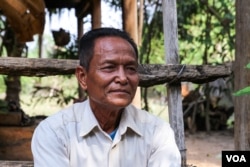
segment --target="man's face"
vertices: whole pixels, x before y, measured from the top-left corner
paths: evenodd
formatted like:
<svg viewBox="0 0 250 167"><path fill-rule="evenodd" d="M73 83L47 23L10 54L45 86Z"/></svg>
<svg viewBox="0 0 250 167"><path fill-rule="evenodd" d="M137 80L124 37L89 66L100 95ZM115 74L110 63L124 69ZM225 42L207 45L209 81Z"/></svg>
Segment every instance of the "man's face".
<svg viewBox="0 0 250 167"><path fill-rule="evenodd" d="M85 84L83 87L88 91L90 102L92 108L99 107L103 107L113 109L120 109L126 107L132 101L136 91L138 85L139 79L137 71L137 67L138 65L135 53L131 45L125 40L121 38L117 37L104 37L96 40L95 42L94 55L90 63L89 70L85 72L83 79Z"/></svg>

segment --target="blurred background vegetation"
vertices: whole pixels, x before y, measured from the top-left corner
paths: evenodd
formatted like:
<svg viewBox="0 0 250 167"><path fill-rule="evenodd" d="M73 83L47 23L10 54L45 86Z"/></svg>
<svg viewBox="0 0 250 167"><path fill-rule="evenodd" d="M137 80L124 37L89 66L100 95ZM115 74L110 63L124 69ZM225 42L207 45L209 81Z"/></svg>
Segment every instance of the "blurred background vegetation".
<svg viewBox="0 0 250 167"><path fill-rule="evenodd" d="M195 0L189 1L177 0L179 49L180 64L198 65L205 64L211 64L215 65L234 61L235 25L235 0ZM77 90L78 86L74 76L55 76L42 78L32 77L21 77L20 103L22 109L30 116L39 115L49 115L57 111L61 108L73 103L74 100L78 98ZM164 47L162 7L162 0L144 0L144 14L142 39L139 45L140 57L140 63L147 64L166 64L165 58ZM160 85L147 88L142 88L142 107L150 112L154 111L157 115L161 115L165 119L167 119L166 85ZM70 40L66 46L57 46L54 41L51 35L45 33L43 44L43 58L52 58L77 59L77 44L75 34L70 34ZM10 31L4 15L0 12L0 43L1 49L0 56L6 57L8 52L5 44L6 34ZM36 37L35 44L30 45L25 44L19 57L38 58L38 37ZM118 13L121 9L121 1L117 0L105 0L102 2ZM8 76L0 75L0 99L6 99L6 82ZM49 15L61 15L64 11L52 11ZM207 86L205 85L192 85L193 89ZM90 20L85 20L86 25Z"/></svg>

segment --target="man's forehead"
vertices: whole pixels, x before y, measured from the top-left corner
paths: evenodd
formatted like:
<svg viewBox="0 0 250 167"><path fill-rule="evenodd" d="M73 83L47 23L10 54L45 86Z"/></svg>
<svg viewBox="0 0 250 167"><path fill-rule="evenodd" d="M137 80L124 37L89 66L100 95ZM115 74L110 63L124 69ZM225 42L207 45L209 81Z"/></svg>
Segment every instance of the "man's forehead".
<svg viewBox="0 0 250 167"><path fill-rule="evenodd" d="M118 52L120 53L111 52L107 52L104 54L100 53L96 53L94 56L95 58L95 62L98 61L100 63L120 63L122 62L128 64L137 64L137 60L135 55L133 54L127 54L127 52L123 54L124 53Z"/></svg>
<svg viewBox="0 0 250 167"><path fill-rule="evenodd" d="M108 42L117 41L119 41L123 43L127 43L127 44L131 45L127 40L121 37L117 36L105 36L103 37L98 37L95 41L95 45L100 44L98 45L102 45Z"/></svg>
<svg viewBox="0 0 250 167"><path fill-rule="evenodd" d="M130 43L124 39L120 37L115 37L111 36L113 37L106 37L98 38L95 42L94 53L97 54L102 54L107 53L112 54L116 54L120 53L120 54L124 53L128 53L134 55L136 54L134 49Z"/></svg>

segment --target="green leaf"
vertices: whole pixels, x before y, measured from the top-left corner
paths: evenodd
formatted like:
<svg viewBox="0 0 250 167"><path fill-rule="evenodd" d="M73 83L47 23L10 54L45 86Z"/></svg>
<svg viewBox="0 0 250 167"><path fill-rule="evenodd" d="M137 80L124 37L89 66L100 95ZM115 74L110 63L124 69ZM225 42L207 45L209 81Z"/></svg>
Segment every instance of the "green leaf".
<svg viewBox="0 0 250 167"><path fill-rule="evenodd" d="M250 69L250 63L246 65L246 68Z"/></svg>
<svg viewBox="0 0 250 167"><path fill-rule="evenodd" d="M233 93L234 96L239 96L249 94L250 96L250 86L246 87L237 91L238 92Z"/></svg>

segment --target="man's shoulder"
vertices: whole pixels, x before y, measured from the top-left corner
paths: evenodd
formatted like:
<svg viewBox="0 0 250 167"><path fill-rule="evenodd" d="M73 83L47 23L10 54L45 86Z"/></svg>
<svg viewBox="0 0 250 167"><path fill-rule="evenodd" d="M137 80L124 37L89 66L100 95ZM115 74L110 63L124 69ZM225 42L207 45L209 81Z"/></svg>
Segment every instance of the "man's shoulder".
<svg viewBox="0 0 250 167"><path fill-rule="evenodd" d="M126 119L130 124L129 126L135 131L137 132L146 138L150 140L156 136L157 135L161 135L162 132L169 134L172 130L169 123L163 119L155 115L144 110L140 109L137 108L132 105L131 105L127 107L127 114L125 114Z"/></svg>
<svg viewBox="0 0 250 167"><path fill-rule="evenodd" d="M163 122L165 121L161 118L145 110L134 107L136 106L131 105L130 104L127 108L130 113L131 114L137 119L139 119L143 121L147 121L148 119L148 121L152 120L152 121L156 120L162 122L163 120Z"/></svg>
<svg viewBox="0 0 250 167"><path fill-rule="evenodd" d="M130 115L134 118L136 122L140 122L144 124L144 123L148 124L148 123L152 125L157 125L168 124L168 122L167 122L161 118L145 110L134 107L136 106L130 105L127 107L127 111L128 110Z"/></svg>
<svg viewBox="0 0 250 167"><path fill-rule="evenodd" d="M81 118L81 115L84 111L85 106L86 108L87 102L80 102L78 103L74 103L74 104L63 109L46 118L43 122L47 124L49 124L50 127L54 129L64 126L70 123L75 123L79 122Z"/></svg>

